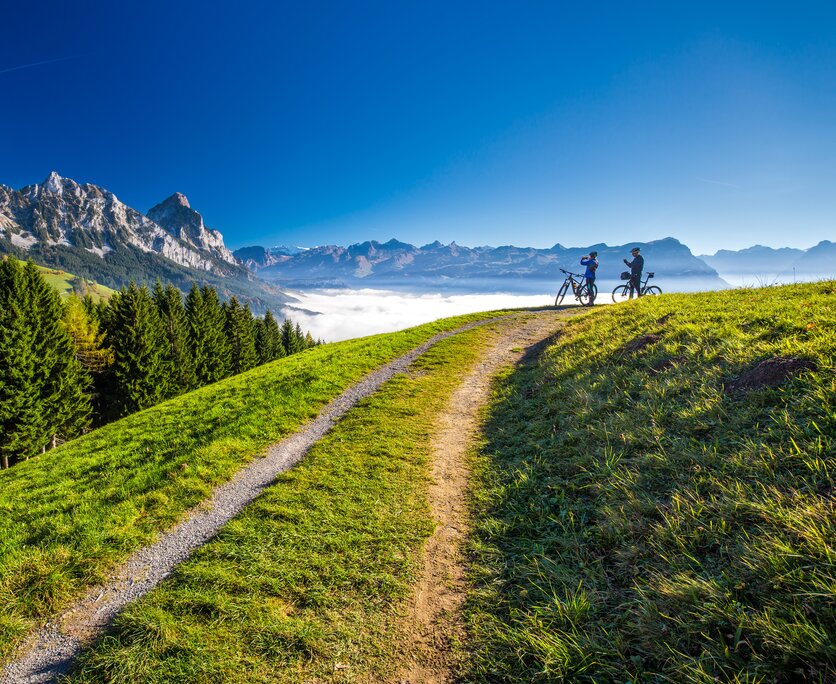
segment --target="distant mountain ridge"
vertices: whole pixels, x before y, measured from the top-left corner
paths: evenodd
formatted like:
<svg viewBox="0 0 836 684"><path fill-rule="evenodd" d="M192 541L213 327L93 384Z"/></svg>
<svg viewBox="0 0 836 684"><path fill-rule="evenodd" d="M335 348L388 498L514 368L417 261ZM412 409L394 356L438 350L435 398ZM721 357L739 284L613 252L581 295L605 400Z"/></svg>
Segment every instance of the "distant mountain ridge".
<svg viewBox="0 0 836 684"><path fill-rule="evenodd" d="M549 280L562 279L561 268L576 272L581 271L580 258L591 250L598 250L601 265L598 274L599 280L617 280L624 269L623 258L629 258L631 247L640 246L649 270L660 276L699 280L707 287L721 287L725 285L713 268L692 254L687 247L674 238L615 246L600 244L570 249L559 244L547 249L509 246L472 248L452 243L445 245L438 241L419 247L393 239L386 242L368 241L347 246L330 245L310 248L296 254L284 254L261 247L252 247L236 250L235 255L240 258L261 277L280 283L293 283L301 280L331 284L338 280L346 286L369 286L373 283L392 285L401 282L445 283L454 280Z"/></svg>
<svg viewBox="0 0 836 684"><path fill-rule="evenodd" d="M233 255L235 259L249 269L254 272L261 268L280 262L281 257L294 256L306 250L305 248L282 246L278 246L267 248L259 246L253 246L236 249Z"/></svg>
<svg viewBox="0 0 836 684"><path fill-rule="evenodd" d="M40 264L60 268L115 288L121 287L131 281L151 283L158 277L185 290L194 282L212 284L226 297L234 294L258 311L271 307L276 310L290 299L277 288L257 279L238 262L224 243L220 232L206 227L200 214L191 208L184 194L176 193L151 209L147 216L123 203L110 191L92 184L80 184L53 171L42 183L26 186L18 190L0 184L0 252L32 259Z"/></svg>
<svg viewBox="0 0 836 684"><path fill-rule="evenodd" d="M809 249L783 248L774 248L758 245L739 250L720 250L712 255L700 255L702 259L721 273L774 279L796 275L803 277L834 277L836 273L836 243L827 240L823 240Z"/></svg>

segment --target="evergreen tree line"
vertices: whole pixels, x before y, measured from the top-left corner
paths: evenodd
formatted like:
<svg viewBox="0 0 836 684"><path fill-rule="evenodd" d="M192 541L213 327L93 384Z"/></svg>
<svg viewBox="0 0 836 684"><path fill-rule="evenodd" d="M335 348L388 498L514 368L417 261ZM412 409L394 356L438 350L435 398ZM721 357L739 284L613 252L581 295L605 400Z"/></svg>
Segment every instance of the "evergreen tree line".
<svg viewBox="0 0 836 684"><path fill-rule="evenodd" d="M0 465L6 468L82 433L93 424L102 424L199 387L320 344L288 318L280 326L269 310L263 318L254 318L248 306L234 297L222 304L214 288L195 284L185 299L172 284L163 287L158 281L153 291L133 283L113 295L109 301L94 302L92 298L71 296L64 302L46 282L35 265L10 258L0 262Z"/></svg>

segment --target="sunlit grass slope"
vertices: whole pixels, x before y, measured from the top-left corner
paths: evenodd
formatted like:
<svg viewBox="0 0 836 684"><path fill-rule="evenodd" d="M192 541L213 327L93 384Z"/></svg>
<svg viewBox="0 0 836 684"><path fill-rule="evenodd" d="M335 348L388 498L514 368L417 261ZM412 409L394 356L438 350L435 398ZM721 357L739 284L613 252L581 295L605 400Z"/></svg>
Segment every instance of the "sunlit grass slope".
<svg viewBox="0 0 836 684"><path fill-rule="evenodd" d="M472 581L468 620L473 638L471 667L464 675L472 681L753 682L836 681L836 518L834 495L836 412L836 282L645 299L574 319L539 362L504 377L487 420L485 444L476 459ZM761 383L794 363L798 372L772 388Z"/></svg>
<svg viewBox="0 0 836 684"><path fill-rule="evenodd" d="M265 451L266 446L293 432L330 400L371 370L429 339L433 334L497 314L475 314L435 322L405 331L321 346L275 362L177 398L104 427L45 454L0 473L0 631L0 657L6 656L27 631L62 607L85 587L103 581L112 567L177 520L183 512L207 497L214 486L229 479L239 467Z"/></svg>
<svg viewBox="0 0 836 684"><path fill-rule="evenodd" d="M78 289L91 296L94 300L109 299L115 291L112 289L93 281L86 281L78 276L72 274L59 269L49 268L51 267L38 266L38 267L48 284L59 292L63 296L70 294Z"/></svg>
<svg viewBox="0 0 836 684"><path fill-rule="evenodd" d="M83 658L70 682L85 682L311 682L392 680L407 645L399 641L397 611L416 577L418 551L434 528L427 501L429 444L436 427L436 417L463 376L478 359L490 333L480 328L443 341L418 360L409 374L397 376L353 410L290 471L146 598L128 608L118 619L114 631Z"/></svg>

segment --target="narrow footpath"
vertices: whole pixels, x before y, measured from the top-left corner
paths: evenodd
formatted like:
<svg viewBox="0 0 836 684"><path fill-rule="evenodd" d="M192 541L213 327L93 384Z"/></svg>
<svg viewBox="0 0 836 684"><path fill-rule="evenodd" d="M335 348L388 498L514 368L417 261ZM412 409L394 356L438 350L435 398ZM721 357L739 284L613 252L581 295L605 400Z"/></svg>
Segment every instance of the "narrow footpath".
<svg viewBox="0 0 836 684"><path fill-rule="evenodd" d="M439 429L433 444L433 469L429 497L437 528L425 547L422 576L416 586L405 621L406 642L403 651L408 654L408 660L392 681L397 684L444 684L455 681L456 646L465 640L464 625L461 613L466 591L462 546L468 532L467 492L469 475L468 453L474 446L479 433L482 410L489 400L492 380L501 369L515 363L524 363L535 357L545 347L568 316L580 310L565 311L539 312L536 317L500 323L495 333L495 343L455 392L446 410L439 418Z"/></svg>
<svg viewBox="0 0 836 684"><path fill-rule="evenodd" d="M148 593L275 481L276 476L294 466L357 402L377 391L382 384L397 374L406 372L414 361L437 342L467 330L501 321L496 345L456 393L435 447L436 462L435 481L431 495L433 511L440 524L427 548L424 577L417 594L410 630L418 656L400 681L417 682L449 682L449 636L462 627L455 615L463 594L463 575L457 549L465 530L464 488L468 479L463 456L475 433L478 410L487 399L490 378L500 367L521 356L519 348L526 348L548 336L571 311L548 310L516 314L477 322L436 336L408 353L373 372L327 405L317 417L296 433L269 448L265 457L254 461L242 469L153 544L132 554L105 584L90 588L83 597L30 636L0 675L0 684L38 684L55 681L68 671L80 651L102 634L123 608Z"/></svg>

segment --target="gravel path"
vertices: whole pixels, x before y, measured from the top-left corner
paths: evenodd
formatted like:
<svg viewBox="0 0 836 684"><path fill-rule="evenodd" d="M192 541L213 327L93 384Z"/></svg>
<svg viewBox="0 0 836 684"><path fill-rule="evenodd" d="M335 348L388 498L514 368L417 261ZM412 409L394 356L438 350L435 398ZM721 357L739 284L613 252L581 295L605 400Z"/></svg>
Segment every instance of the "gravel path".
<svg viewBox="0 0 836 684"><path fill-rule="evenodd" d="M439 334L406 354L373 372L328 404L317 418L296 433L269 448L266 456L241 469L229 482L217 488L210 499L188 512L183 521L161 536L157 542L136 552L116 572L109 583L92 588L80 600L32 636L19 652L19 657L5 667L0 678L0 684L33 684L54 681L68 670L83 646L105 630L122 608L149 592L195 550L206 543L222 527L272 483L277 475L289 469L352 407L361 399L369 396L396 374L405 372L414 360L442 339L499 320L495 318L469 324L455 330Z"/></svg>

